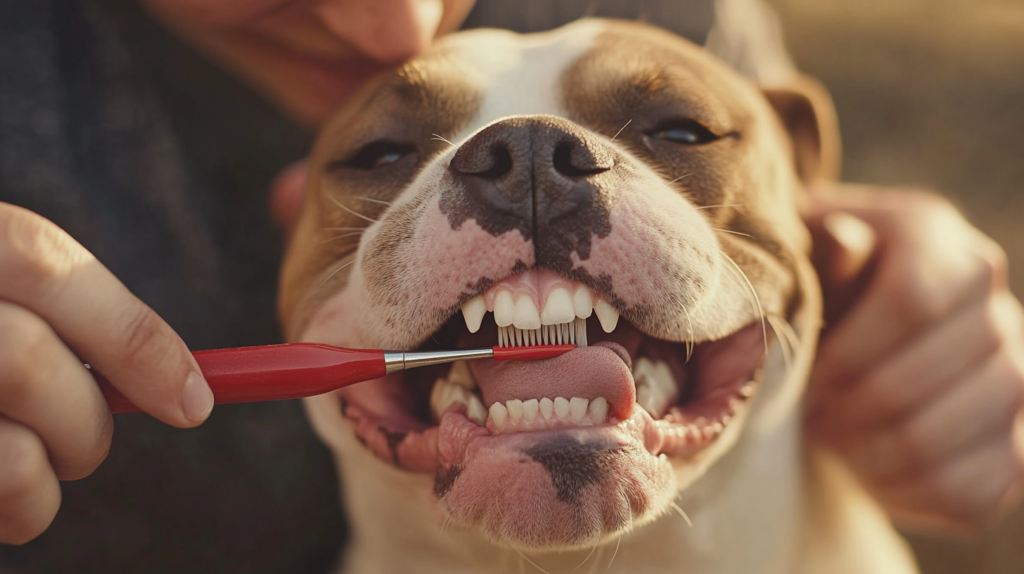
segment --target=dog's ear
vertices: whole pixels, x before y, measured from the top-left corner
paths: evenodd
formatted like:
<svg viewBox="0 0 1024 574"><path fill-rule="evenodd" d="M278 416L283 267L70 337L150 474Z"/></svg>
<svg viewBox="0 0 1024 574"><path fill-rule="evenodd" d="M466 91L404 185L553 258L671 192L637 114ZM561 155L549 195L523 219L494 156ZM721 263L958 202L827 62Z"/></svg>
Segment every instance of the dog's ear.
<svg viewBox="0 0 1024 574"><path fill-rule="evenodd" d="M778 114L792 141L797 172L801 179L806 183L822 180L835 180L839 177L841 158L841 146L837 116L832 99L825 87L815 79L802 75L784 85L765 87L763 92Z"/></svg>

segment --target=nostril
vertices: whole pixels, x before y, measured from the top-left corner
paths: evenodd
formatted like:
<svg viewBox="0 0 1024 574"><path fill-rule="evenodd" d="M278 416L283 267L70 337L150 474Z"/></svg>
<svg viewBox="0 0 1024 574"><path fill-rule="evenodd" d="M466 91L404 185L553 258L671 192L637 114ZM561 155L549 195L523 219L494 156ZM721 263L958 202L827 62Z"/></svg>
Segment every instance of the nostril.
<svg viewBox="0 0 1024 574"><path fill-rule="evenodd" d="M600 164L587 149L574 150L574 145L569 142L562 142L555 147L553 155L553 168L560 174L566 177L575 179L597 174L606 171L610 168Z"/></svg>
<svg viewBox="0 0 1024 574"><path fill-rule="evenodd" d="M513 170L513 162L511 154L507 146L500 144L491 146L485 158L478 152L475 158L462 158L457 155L452 162L452 167L461 174L473 176L488 180L497 180Z"/></svg>
<svg viewBox="0 0 1024 574"><path fill-rule="evenodd" d="M513 161L509 149L504 146L495 146L490 149L490 154L492 162L491 167L484 172L474 175L487 179L495 180L511 172L513 167Z"/></svg>

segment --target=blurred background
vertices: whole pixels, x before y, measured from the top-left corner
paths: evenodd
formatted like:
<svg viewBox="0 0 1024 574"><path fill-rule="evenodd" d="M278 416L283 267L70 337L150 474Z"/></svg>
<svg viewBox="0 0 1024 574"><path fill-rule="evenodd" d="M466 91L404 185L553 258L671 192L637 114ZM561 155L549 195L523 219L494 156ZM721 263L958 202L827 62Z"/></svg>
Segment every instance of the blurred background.
<svg viewBox="0 0 1024 574"><path fill-rule="evenodd" d="M1010 258L1011 286L1018 297L1024 297L1024 0L770 0L780 14L789 48L800 69L824 81L834 97L844 138L844 180L877 184L922 186L938 191L956 203L973 223L1000 242ZM908 534L925 574L1018 574L1024 571L1024 511L1019 511L991 529L969 538L955 540Z"/></svg>

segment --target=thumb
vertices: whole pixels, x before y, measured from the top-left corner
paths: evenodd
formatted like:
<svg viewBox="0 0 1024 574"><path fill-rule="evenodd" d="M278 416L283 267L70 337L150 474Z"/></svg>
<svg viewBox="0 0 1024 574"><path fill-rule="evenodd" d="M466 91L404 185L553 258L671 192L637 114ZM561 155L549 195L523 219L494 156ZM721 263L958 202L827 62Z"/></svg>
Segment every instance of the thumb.
<svg viewBox="0 0 1024 574"><path fill-rule="evenodd" d="M304 159L287 166L277 177L271 185L270 200L270 209L273 220L282 229L286 237L290 236L298 221L301 211L307 178L307 163Z"/></svg>
<svg viewBox="0 0 1024 574"><path fill-rule="evenodd" d="M837 322L863 293L871 276L870 272L878 244L877 233L869 224L832 203L827 196L818 196L811 199L805 207L803 215L813 238L812 262L819 275L824 298L826 327Z"/></svg>

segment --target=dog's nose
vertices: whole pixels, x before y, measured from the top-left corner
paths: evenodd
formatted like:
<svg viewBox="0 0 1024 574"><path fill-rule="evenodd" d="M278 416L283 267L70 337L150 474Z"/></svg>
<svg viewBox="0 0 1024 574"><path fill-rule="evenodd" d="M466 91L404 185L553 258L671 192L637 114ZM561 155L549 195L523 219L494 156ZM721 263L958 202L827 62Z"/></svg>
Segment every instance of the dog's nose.
<svg viewBox="0 0 1024 574"><path fill-rule="evenodd" d="M574 218L590 218L600 194L592 178L613 168L614 155L611 149L584 128L570 121L552 116L523 116L499 121L482 130L462 145L451 160L449 171L462 185L467 206L483 227L501 231L517 227L525 237L536 239L538 246L553 227L571 225Z"/></svg>

